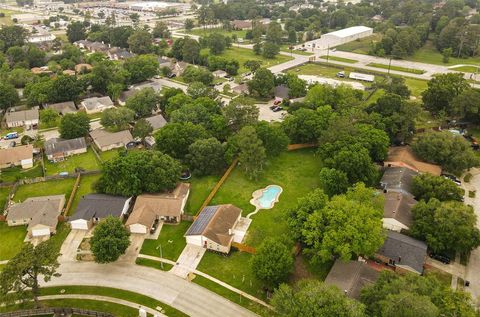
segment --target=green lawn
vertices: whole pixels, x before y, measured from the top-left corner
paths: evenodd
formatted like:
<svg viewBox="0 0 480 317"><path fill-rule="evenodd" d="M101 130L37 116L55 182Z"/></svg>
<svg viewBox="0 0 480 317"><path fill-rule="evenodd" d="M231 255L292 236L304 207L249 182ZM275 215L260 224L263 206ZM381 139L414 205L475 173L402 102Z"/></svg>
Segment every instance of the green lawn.
<svg viewBox="0 0 480 317"><path fill-rule="evenodd" d="M97 175L85 175L81 176L81 180L74 199L70 209L67 214L68 215L73 215L75 212L81 197L87 194L94 193L93 185L100 179L101 175L99 174Z"/></svg>
<svg viewBox="0 0 480 317"><path fill-rule="evenodd" d="M163 224L158 240L145 239L140 252L143 254L160 257L160 250L156 250L158 246L161 245L162 249L163 258L170 259L168 260L176 261L186 245L186 240L183 236L192 223L187 221L183 221L176 225Z"/></svg>
<svg viewBox="0 0 480 317"><path fill-rule="evenodd" d="M11 187L0 187L0 215L2 211L3 213L4 207L7 201L8 195L11 189Z"/></svg>
<svg viewBox="0 0 480 317"><path fill-rule="evenodd" d="M455 67L451 69L453 70L463 72L473 73L480 72L480 67L472 66L461 66L459 67Z"/></svg>
<svg viewBox="0 0 480 317"><path fill-rule="evenodd" d="M208 279L201 276L196 276L192 282L210 290L211 291L227 299L252 311L261 316L272 316L273 312L267 308L248 299Z"/></svg>
<svg viewBox="0 0 480 317"><path fill-rule="evenodd" d="M359 62L356 60L345 58L334 56L329 56L325 55L320 57L321 58L341 62L353 64Z"/></svg>
<svg viewBox="0 0 480 317"><path fill-rule="evenodd" d="M104 296L130 301L149 308L156 309L156 307L161 307L164 311L164 313L170 317L188 316L186 314L166 304L147 296L140 294L124 290L113 288L93 286L62 286L60 287L49 287L41 289L41 295L43 296L47 295L70 294L82 294Z"/></svg>
<svg viewBox="0 0 480 317"><path fill-rule="evenodd" d="M71 230L70 226L65 223L59 223L57 226L56 230L56 234L50 238L54 245L57 250L60 251L60 249L63 243Z"/></svg>
<svg viewBox="0 0 480 317"><path fill-rule="evenodd" d="M366 65L369 66L377 68L387 69L398 71L409 73L418 74L422 74L426 72L424 70L409 68L407 68L399 66L385 64L375 63L370 63Z"/></svg>
<svg viewBox="0 0 480 317"><path fill-rule="evenodd" d="M62 179L36 183L34 184L28 184L20 186L18 188L13 199L16 202L23 201L30 197L44 196L66 194L66 199L67 201L72 190L73 186L75 182L75 178L65 178L67 179Z"/></svg>
<svg viewBox="0 0 480 317"><path fill-rule="evenodd" d="M152 260L138 257L137 258L135 262L138 266L139 265L148 267L165 271L168 271L173 268L173 265L167 263L163 263L163 270L162 267L162 263L159 261Z"/></svg>
<svg viewBox="0 0 480 317"><path fill-rule="evenodd" d="M213 29L193 29L189 31L185 31L186 34L190 34L204 37L209 35L213 33L217 33L222 34L222 35L231 37L232 36L236 34L237 38L241 38L245 40L247 30L236 30L228 31L224 29L220 28L215 28Z"/></svg>
<svg viewBox="0 0 480 317"><path fill-rule="evenodd" d="M418 98L421 97L421 93L428 88L428 81L424 80L406 77L402 76L405 80L405 83L411 91L412 96L414 96Z"/></svg>
<svg viewBox="0 0 480 317"><path fill-rule="evenodd" d="M377 42L381 40L382 36L380 33L376 33L371 36L356 40L336 47L337 50L351 52L361 54L368 54L373 43Z"/></svg>
<svg viewBox="0 0 480 317"><path fill-rule="evenodd" d="M116 157L121 150L117 149L112 149L114 150L104 151L106 152L98 151L98 152L101 159L105 162L112 159Z"/></svg>
<svg viewBox="0 0 480 317"><path fill-rule="evenodd" d="M32 168L27 169L23 169L20 167L12 167L5 169L1 170L0 177L1 181L6 182L15 182L20 179L42 177L43 175L42 167L40 162L36 162Z"/></svg>
<svg viewBox="0 0 480 317"><path fill-rule="evenodd" d="M9 227L6 222L0 222L0 261L8 260L15 256L22 247L24 239L26 235L26 226L21 226Z"/></svg>
<svg viewBox="0 0 480 317"><path fill-rule="evenodd" d="M0 18L0 25L12 25L14 24L11 18L11 15L16 14L20 14L21 12L4 9L0 9L0 13L4 13L5 15L5 16Z"/></svg>
<svg viewBox="0 0 480 317"><path fill-rule="evenodd" d="M450 57L449 62L447 63L443 63L443 57L441 53L436 49L432 41L428 41L423 47L416 51L414 55L404 59L418 62L450 66L454 65L463 64L480 65L480 55L472 58L462 58Z"/></svg>
<svg viewBox="0 0 480 317"><path fill-rule="evenodd" d="M290 56L281 55L277 55L274 59L267 59L260 55L256 55L252 50L243 48L233 47L234 46L224 51L222 54L218 55L229 59L234 59L238 61L240 66L239 70L239 74L244 73L248 71L243 65L247 60L257 60L262 62L261 67L267 68L278 64L283 63L292 59ZM209 49L203 49L202 52L208 53Z"/></svg>
<svg viewBox="0 0 480 317"><path fill-rule="evenodd" d="M74 155L67 158L63 161L55 163L50 162L45 157L45 169L47 175L56 175L62 172L74 173L76 167L86 170L99 170L100 166L99 162L92 149L88 147L88 151L85 153Z"/></svg>
<svg viewBox="0 0 480 317"><path fill-rule="evenodd" d="M185 209L185 214L195 215L213 188L220 178L220 176L209 176L197 177L193 176L188 182L191 184L189 197Z"/></svg>

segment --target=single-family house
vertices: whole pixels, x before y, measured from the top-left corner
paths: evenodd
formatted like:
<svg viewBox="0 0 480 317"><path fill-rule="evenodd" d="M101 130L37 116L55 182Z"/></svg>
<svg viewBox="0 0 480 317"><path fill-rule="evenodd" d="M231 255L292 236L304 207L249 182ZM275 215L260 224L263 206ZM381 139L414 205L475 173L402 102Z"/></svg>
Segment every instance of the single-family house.
<svg viewBox="0 0 480 317"><path fill-rule="evenodd" d="M228 75L226 71L222 70L217 70L213 72L212 73L215 78L223 78Z"/></svg>
<svg viewBox="0 0 480 317"><path fill-rule="evenodd" d="M114 47L108 50L108 55L109 59L114 60L122 60L130 58L135 56L136 55L132 53L125 49L117 47Z"/></svg>
<svg viewBox="0 0 480 317"><path fill-rule="evenodd" d="M26 199L23 203L14 204L8 207L6 220L8 225L11 226L28 225L27 229L29 237L40 237L49 236L55 233L58 220L65 203L65 195L57 195L53 196L34 197Z"/></svg>
<svg viewBox="0 0 480 317"><path fill-rule="evenodd" d="M69 76L75 76L76 74L77 73L73 70L67 69L65 70L64 71L63 69L62 74Z"/></svg>
<svg viewBox="0 0 480 317"><path fill-rule="evenodd" d="M127 213L131 203L132 197L127 198L125 197L102 194L87 194L89 195L82 196L74 214L69 220L72 229L84 230L88 230L96 223L109 216L121 218Z"/></svg>
<svg viewBox="0 0 480 317"><path fill-rule="evenodd" d="M411 211L413 207L417 202L414 198L410 193L394 192L388 192L384 194L384 206L383 227L390 230L399 232L403 229L408 230L412 224L413 220Z"/></svg>
<svg viewBox="0 0 480 317"><path fill-rule="evenodd" d="M103 129L96 129L89 133L95 145L102 151L106 151L117 148L131 148L135 146L134 140L129 130L125 130L117 132L109 132Z"/></svg>
<svg viewBox="0 0 480 317"><path fill-rule="evenodd" d="M410 146L396 146L389 148L387 159L384 161L384 165L387 166L405 167L419 173L427 173L438 176L441 175L442 170L440 166L422 161L417 158Z"/></svg>
<svg viewBox="0 0 480 317"><path fill-rule="evenodd" d="M215 251L228 254L230 251L234 236L234 229L240 219L242 210L239 208L231 204L224 204L226 205L208 206L203 209L185 234L187 243L203 247Z"/></svg>
<svg viewBox="0 0 480 317"><path fill-rule="evenodd" d="M45 153L49 161L56 162L63 161L66 157L87 152L87 146L86 141L84 137L79 137L79 138L64 140L65 139L56 138L50 139L45 142Z"/></svg>
<svg viewBox="0 0 480 317"><path fill-rule="evenodd" d="M240 84L232 88L232 91L237 94L241 95L242 94L248 94L249 92L248 86L245 84Z"/></svg>
<svg viewBox="0 0 480 317"><path fill-rule="evenodd" d="M355 299L359 299L361 289L364 287L375 283L379 276L379 272L370 266L364 261L351 261L345 262L341 260L336 260L325 280L325 283L329 285L333 285L339 288L346 295Z"/></svg>
<svg viewBox="0 0 480 317"><path fill-rule="evenodd" d="M125 225L127 226L131 233L135 233L144 234L150 232L156 222L161 221L172 223L177 223L181 221L181 217L184 212L184 208L190 192L190 183L179 183L173 191L164 193L154 194L143 194L138 196L132 211Z"/></svg>
<svg viewBox="0 0 480 317"><path fill-rule="evenodd" d="M404 167L387 167L385 170L380 182L381 187L385 193L388 192L393 192L410 193L414 177L418 175L418 173L408 168Z"/></svg>
<svg viewBox="0 0 480 317"><path fill-rule="evenodd" d="M75 72L79 74L82 74L91 71L93 67L92 66L92 65L86 63L83 63L75 65Z"/></svg>
<svg viewBox="0 0 480 317"><path fill-rule="evenodd" d="M28 109L30 110L12 111L8 111L5 116L6 124L8 128L19 127L24 127L28 129L37 127L39 123L39 109Z"/></svg>
<svg viewBox="0 0 480 317"><path fill-rule="evenodd" d="M73 113L77 112L77 109L74 102L72 101L68 101L66 102L56 103L52 104L48 104L43 107L46 109L52 109L54 110L62 116L68 113Z"/></svg>
<svg viewBox="0 0 480 317"><path fill-rule="evenodd" d="M289 88L285 85L280 85L275 87L274 92L275 99L280 100L288 99L289 97Z"/></svg>
<svg viewBox="0 0 480 317"><path fill-rule="evenodd" d="M231 23L232 28L236 30L252 29L252 21L250 20L233 20Z"/></svg>
<svg viewBox="0 0 480 317"><path fill-rule="evenodd" d="M81 102L80 107L85 109L86 113L89 114L97 113L102 112L107 109L115 107L113 102L109 96L106 96L102 97L93 97L85 99Z"/></svg>
<svg viewBox="0 0 480 317"><path fill-rule="evenodd" d="M31 68L31 72L34 74L39 75L50 75L54 73L46 66L41 66L43 67L35 67Z"/></svg>
<svg viewBox="0 0 480 317"><path fill-rule="evenodd" d="M33 145L29 144L30 145L26 145L15 147L0 149L0 168L8 168L14 166L20 166L24 169L33 167Z"/></svg>
<svg viewBox="0 0 480 317"><path fill-rule="evenodd" d="M376 252L375 257L376 259L381 261L384 263L394 267L397 272L412 272L422 274L423 272L423 268L427 254L427 247L426 243L394 231L388 230L387 237L382 247Z"/></svg>
<svg viewBox="0 0 480 317"><path fill-rule="evenodd" d="M160 114L154 116L146 118L146 121L149 122L153 129L152 133L153 132L154 132L165 126L167 123L167 122L164 117Z"/></svg>

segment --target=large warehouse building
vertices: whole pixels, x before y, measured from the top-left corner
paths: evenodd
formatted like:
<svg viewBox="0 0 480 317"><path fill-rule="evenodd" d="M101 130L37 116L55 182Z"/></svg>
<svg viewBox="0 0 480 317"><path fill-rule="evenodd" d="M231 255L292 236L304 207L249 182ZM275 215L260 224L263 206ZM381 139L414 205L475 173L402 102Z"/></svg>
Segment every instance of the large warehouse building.
<svg viewBox="0 0 480 317"><path fill-rule="evenodd" d="M373 29L365 26L355 26L349 28L343 29L325 34L321 36L321 38L310 41L305 43L304 47L311 50L314 49L325 49L330 48L362 38L367 37L373 34Z"/></svg>

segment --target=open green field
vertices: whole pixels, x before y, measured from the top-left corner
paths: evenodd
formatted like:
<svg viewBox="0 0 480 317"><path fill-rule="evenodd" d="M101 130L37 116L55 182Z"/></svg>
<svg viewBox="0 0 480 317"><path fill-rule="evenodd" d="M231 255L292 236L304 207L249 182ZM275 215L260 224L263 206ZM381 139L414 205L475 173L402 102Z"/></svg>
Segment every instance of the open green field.
<svg viewBox="0 0 480 317"><path fill-rule="evenodd" d="M63 161L55 163L48 161L45 157L45 170L47 175L56 175L62 172L74 173L77 167L86 170L99 170L100 166L99 162L92 149L89 147L86 153L79 154L68 157Z"/></svg>
<svg viewBox="0 0 480 317"><path fill-rule="evenodd" d="M209 28L205 29L201 28L203 29L193 29L189 31L185 31L186 34L190 34L200 36L202 37L207 36L213 33L217 33L222 34L222 35L231 37L236 34L237 38L241 38L245 40L247 30L233 30L229 31L222 28Z"/></svg>
<svg viewBox="0 0 480 317"><path fill-rule="evenodd" d="M243 48L233 47L225 50L222 54L218 55L229 59L234 59L238 61L240 66L239 71L239 75L248 71L243 65L247 60L256 60L261 62L261 67L266 68L282 63L286 62L292 59L290 56L281 55L277 55L274 59L267 59L260 55L256 55L252 50ZM202 52L208 53L210 49L203 49Z"/></svg>
<svg viewBox="0 0 480 317"><path fill-rule="evenodd" d="M125 300L136 303L140 305L154 309L159 306L163 309L165 314L170 317L182 317L187 315L172 307L166 304L147 296L140 294L124 290L113 288L93 286L62 286L60 287L49 287L41 289L41 295L43 296L47 295L80 294L104 296Z"/></svg>
<svg viewBox="0 0 480 317"><path fill-rule="evenodd" d="M42 167L40 162L36 162L32 168L24 169L21 167L12 167L2 170L0 174L0 179L4 182L8 183L9 182L15 182L21 179L27 179L31 178L42 177L43 175Z"/></svg>
<svg viewBox="0 0 480 317"><path fill-rule="evenodd" d="M416 51L416 53L412 56L406 58L404 59L408 60L425 63L435 64L449 66L461 64L465 64L480 65L480 55L472 58L462 58L450 57L449 62L447 63L443 63L443 57L441 53L436 49L432 41L428 41L423 47Z"/></svg>
<svg viewBox="0 0 480 317"><path fill-rule="evenodd" d="M186 205L185 209L185 213L191 215L195 215L213 188L220 178L220 176L208 176L198 177L194 176L188 181L190 184L190 191L188 199Z"/></svg>
<svg viewBox="0 0 480 317"><path fill-rule="evenodd" d="M121 150L117 149L113 149L113 150L106 151L102 152L103 151L98 151L100 158L105 162L112 159L116 157Z"/></svg>
<svg viewBox="0 0 480 317"><path fill-rule="evenodd" d="M480 72L480 66L458 66L460 67L455 67L451 68L451 69L456 71L472 73L476 73Z"/></svg>
<svg viewBox="0 0 480 317"><path fill-rule="evenodd" d="M8 260L15 256L22 247L24 239L26 235L26 226L21 226L9 227L6 222L0 222L0 261Z"/></svg>
<svg viewBox="0 0 480 317"><path fill-rule="evenodd" d="M64 178L66 179L61 179L38 183L19 186L13 198L14 202L21 202L30 197L34 197L65 194L67 201L72 190L73 186L75 182L75 178Z"/></svg>
<svg viewBox="0 0 480 317"><path fill-rule="evenodd" d="M11 15L21 13L21 12L4 9L0 9L0 13L4 13L5 15L5 16L0 18L0 26L3 25L12 25L14 24L11 18Z"/></svg>
<svg viewBox="0 0 480 317"><path fill-rule="evenodd" d="M385 64L375 63L370 63L366 65L369 66L377 68L387 69L409 73L418 74L422 74L426 72L424 71L419 69L407 68L399 66Z"/></svg>
<svg viewBox="0 0 480 317"><path fill-rule="evenodd" d="M381 40L382 36L380 33L376 33L371 36L360 39L347 43L341 45L336 47L337 50L351 52L361 54L368 54L372 46L372 44Z"/></svg>
<svg viewBox="0 0 480 317"><path fill-rule="evenodd" d="M8 195L11 189L11 187L0 187L0 214L4 209L4 207L7 201Z"/></svg>
<svg viewBox="0 0 480 317"><path fill-rule="evenodd" d="M421 97L421 93L428 88L428 81L412 78L406 77L402 77L405 79L405 83L411 91L411 95L418 98Z"/></svg>
<svg viewBox="0 0 480 317"><path fill-rule="evenodd" d="M356 60L345 58L335 56L331 56L323 55L325 56L320 56L320 58L336 61L341 62L353 64L359 62Z"/></svg>
<svg viewBox="0 0 480 317"><path fill-rule="evenodd" d="M67 215L73 215L75 212L79 202L82 196L92 193L96 192L95 191L93 187L96 182L100 179L101 175L99 174L97 175L82 175L81 178L80 183L69 211L68 211Z"/></svg>
<svg viewBox="0 0 480 317"><path fill-rule="evenodd" d="M156 248L161 244L163 258L170 259L168 260L176 261L186 245L186 240L183 236L192 223L187 221L182 221L181 223L174 225L167 224L163 224L160 234L157 240L145 239L140 252L143 254L160 257L160 250Z"/></svg>

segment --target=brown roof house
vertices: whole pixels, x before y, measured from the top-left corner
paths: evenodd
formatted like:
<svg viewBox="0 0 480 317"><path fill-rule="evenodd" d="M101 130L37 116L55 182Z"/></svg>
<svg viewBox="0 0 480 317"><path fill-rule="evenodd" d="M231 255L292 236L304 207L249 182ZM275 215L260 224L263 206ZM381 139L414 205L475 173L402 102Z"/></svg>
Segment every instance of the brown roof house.
<svg viewBox="0 0 480 317"><path fill-rule="evenodd" d="M25 169L33 167L33 145L25 145L23 146L14 147L12 148L0 149L0 168L8 168L14 166L20 166Z"/></svg>
<svg viewBox="0 0 480 317"><path fill-rule="evenodd" d="M73 101L68 101L66 102L65 102L50 104L44 106L45 109L52 109L54 110L62 116L68 113L73 113L77 112L77 109Z"/></svg>
<svg viewBox="0 0 480 317"><path fill-rule="evenodd" d="M110 108L115 108L114 104L110 97L109 96L106 96L102 97L93 97L85 99L81 102L80 107L85 109L86 113L89 114L98 113Z"/></svg>
<svg viewBox="0 0 480 317"><path fill-rule="evenodd" d="M433 175L439 176L442 170L440 166L422 161L417 158L410 146L398 146L394 147L390 147L388 152L388 156L384 163L387 166L406 167L418 173L429 173Z"/></svg>
<svg viewBox="0 0 480 317"><path fill-rule="evenodd" d="M79 64L75 65L75 72L79 74L87 73L93 69L92 65L84 63L83 64Z"/></svg>
<svg viewBox="0 0 480 317"><path fill-rule="evenodd" d="M384 194L384 206L383 227L387 229L399 232L403 229L408 230L412 224L413 220L411 210L417 202L412 195L408 193L394 192L388 192Z"/></svg>
<svg viewBox="0 0 480 317"><path fill-rule="evenodd" d="M423 272L423 268L427 254L427 247L426 243L394 231L388 230L387 237L382 247L377 252L374 257L384 263L394 267L396 271L400 273L407 272L412 272L422 274Z"/></svg>
<svg viewBox="0 0 480 317"><path fill-rule="evenodd" d="M154 116L146 118L146 121L149 122L153 129L152 133L160 129L166 125L167 123L167 122L164 117L160 114Z"/></svg>
<svg viewBox="0 0 480 317"><path fill-rule="evenodd" d="M235 228L241 217L242 210L239 208L231 204L224 204L226 205L208 206L204 208L190 227L185 235L187 243L203 247L207 249L227 254L230 252L232 241L233 243Z"/></svg>
<svg viewBox="0 0 480 317"><path fill-rule="evenodd" d="M45 153L49 161L56 162L63 161L66 157L87 152L87 145L84 137L80 137L73 139L65 140L57 138L50 139L45 142Z"/></svg>
<svg viewBox="0 0 480 317"><path fill-rule="evenodd" d="M47 237L56 232L56 227L58 223L58 219L65 203L65 195L56 195L54 196L46 196L29 198L23 202L12 205L7 209L7 215L6 219L9 226L28 225L27 229L29 237Z"/></svg>
<svg viewBox="0 0 480 317"><path fill-rule="evenodd" d="M340 260L336 260L325 280L325 283L329 285L333 285L337 287L348 296L355 299L359 299L361 289L374 283L379 278L379 272L363 261L351 261L345 262Z"/></svg>
<svg viewBox="0 0 480 317"><path fill-rule="evenodd" d="M155 222L161 221L177 223L181 221L181 216L184 212L184 208L190 192L190 183L179 183L175 189L171 192L156 194L143 194L138 196L132 211L126 223L126 225L131 233L135 233L144 234L149 232L153 227Z"/></svg>
<svg viewBox="0 0 480 317"><path fill-rule="evenodd" d="M13 111L7 112L5 116L6 123L8 128L19 127L25 126L27 128L31 128L36 127L39 123L39 113L38 109L29 109L31 110Z"/></svg>
<svg viewBox="0 0 480 317"><path fill-rule="evenodd" d="M131 148L135 146L134 140L129 130L125 130L117 132L109 132L103 129L96 129L89 133L95 145L102 151L106 151L117 148Z"/></svg>

